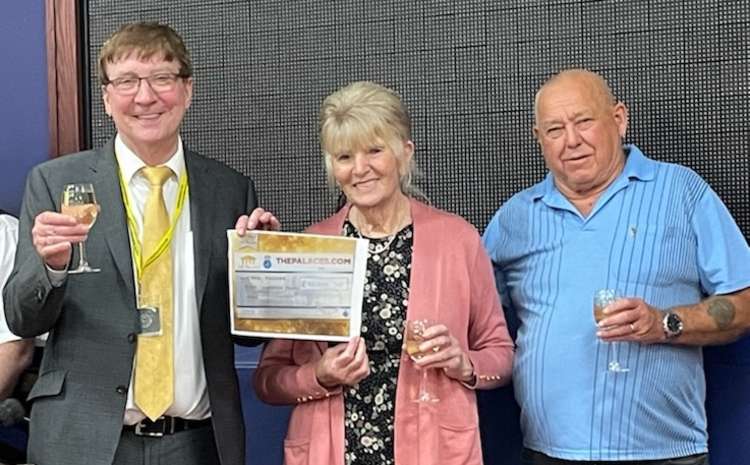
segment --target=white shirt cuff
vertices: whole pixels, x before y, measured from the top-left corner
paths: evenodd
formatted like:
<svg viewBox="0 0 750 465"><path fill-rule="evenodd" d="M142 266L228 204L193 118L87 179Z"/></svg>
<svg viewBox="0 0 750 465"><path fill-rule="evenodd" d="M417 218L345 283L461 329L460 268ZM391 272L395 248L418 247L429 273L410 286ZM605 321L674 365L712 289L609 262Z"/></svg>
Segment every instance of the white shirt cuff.
<svg viewBox="0 0 750 465"><path fill-rule="evenodd" d="M68 267L67 266L62 270L56 270L51 268L45 264L46 269L47 271L47 275L49 279L52 286L56 288L61 287L65 280L67 276Z"/></svg>

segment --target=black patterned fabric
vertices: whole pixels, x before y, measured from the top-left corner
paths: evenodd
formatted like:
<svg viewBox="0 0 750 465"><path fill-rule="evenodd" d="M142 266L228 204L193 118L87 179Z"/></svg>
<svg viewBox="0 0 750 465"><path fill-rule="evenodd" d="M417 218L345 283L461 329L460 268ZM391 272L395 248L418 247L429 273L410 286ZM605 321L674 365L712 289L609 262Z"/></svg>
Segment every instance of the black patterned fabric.
<svg viewBox="0 0 750 465"><path fill-rule="evenodd" d="M371 374L357 385L344 389L345 421L345 459L347 465L394 465L393 430L397 379L402 349L403 331L408 303L413 237L413 229L410 224L392 236L370 240L363 301L361 334L366 344ZM344 225L344 235L352 237L363 237L350 222L346 221Z"/></svg>

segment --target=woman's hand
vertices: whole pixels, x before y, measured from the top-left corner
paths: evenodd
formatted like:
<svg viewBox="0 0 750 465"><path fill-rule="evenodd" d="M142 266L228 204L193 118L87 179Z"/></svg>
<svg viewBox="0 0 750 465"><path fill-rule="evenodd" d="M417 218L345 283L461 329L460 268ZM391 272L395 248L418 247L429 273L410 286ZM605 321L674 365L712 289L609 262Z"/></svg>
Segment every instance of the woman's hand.
<svg viewBox="0 0 750 465"><path fill-rule="evenodd" d="M420 356L415 357L415 363L420 369L435 368L442 368L447 376L462 382L471 383L474 378L474 370L469 358L461 348L456 338L451 335L449 330L444 324L436 324L426 329L422 335L424 340L419 345Z"/></svg>
<svg viewBox="0 0 750 465"><path fill-rule="evenodd" d="M369 361L366 350L364 339L360 337L354 337L347 343L328 348L318 362L315 372L318 382L323 386L327 388L332 388L341 385L353 386L369 375L370 371L369 366Z"/></svg>

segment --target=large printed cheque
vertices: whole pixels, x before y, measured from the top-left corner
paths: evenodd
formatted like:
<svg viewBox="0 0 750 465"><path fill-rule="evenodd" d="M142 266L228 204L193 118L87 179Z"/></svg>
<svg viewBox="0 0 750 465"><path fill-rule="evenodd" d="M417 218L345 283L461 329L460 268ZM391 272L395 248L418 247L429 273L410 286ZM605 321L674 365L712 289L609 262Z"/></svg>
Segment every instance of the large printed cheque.
<svg viewBox="0 0 750 465"><path fill-rule="evenodd" d="M232 334L243 336L330 341L344 341L360 333L361 311L367 255L367 239L262 231L248 231L244 237L239 237L233 229L227 233L229 248L228 253L230 280L230 313Z"/></svg>

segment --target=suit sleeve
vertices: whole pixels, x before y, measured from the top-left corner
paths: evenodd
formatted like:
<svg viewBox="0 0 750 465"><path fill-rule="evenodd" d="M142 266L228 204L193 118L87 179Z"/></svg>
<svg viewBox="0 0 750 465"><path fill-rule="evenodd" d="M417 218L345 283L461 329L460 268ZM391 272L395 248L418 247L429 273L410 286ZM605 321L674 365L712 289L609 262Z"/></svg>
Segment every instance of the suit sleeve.
<svg viewBox="0 0 750 465"><path fill-rule="evenodd" d="M32 242L31 231L36 216L43 211L53 211L57 210L54 198L40 169L35 167L29 175L24 195L19 227L18 247L16 253L14 268L3 291L7 324L11 331L17 335L25 338L38 336L50 330L56 323L62 310L65 291L65 283L59 287L53 287L46 272L46 268L41 258L36 251Z"/></svg>
<svg viewBox="0 0 750 465"><path fill-rule="evenodd" d="M469 351L468 355L472 363L476 377L474 384L466 387L477 389L489 389L508 384L512 369L514 345L510 337L498 295L495 286L492 265L482 245L477 240L476 249L471 268L471 292L469 334Z"/></svg>
<svg viewBox="0 0 750 465"><path fill-rule="evenodd" d="M244 209L240 214L250 214L257 206L257 198L253 181L249 178L245 178L246 182L245 187L245 202ZM232 339L235 344L247 347L252 347L257 346L266 341L264 339L241 336L232 336Z"/></svg>
<svg viewBox="0 0 750 465"><path fill-rule="evenodd" d="M328 389L318 383L315 373L315 368L318 357L311 357L310 361L300 365L295 363L292 353L297 350L311 356L317 349L315 342L286 340L277 339L268 343L264 350L253 380L255 391L259 399L273 405L285 405L296 404L330 397L342 393L341 388Z"/></svg>
<svg viewBox="0 0 750 465"><path fill-rule="evenodd" d="M253 180L247 177L247 185L246 189L247 189L245 210L244 213L249 214L256 208L258 207L257 197L255 188Z"/></svg>

